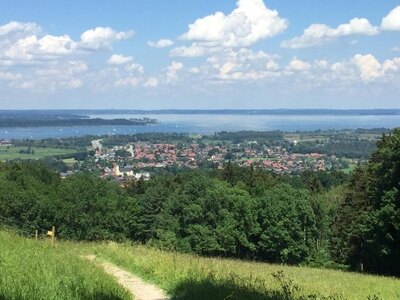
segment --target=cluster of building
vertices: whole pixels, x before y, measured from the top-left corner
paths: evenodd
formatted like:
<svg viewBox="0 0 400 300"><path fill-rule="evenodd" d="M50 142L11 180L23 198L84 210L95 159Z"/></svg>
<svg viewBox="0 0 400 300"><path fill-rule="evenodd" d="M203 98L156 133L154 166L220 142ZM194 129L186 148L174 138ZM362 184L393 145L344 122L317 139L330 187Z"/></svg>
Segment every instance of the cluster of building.
<svg viewBox="0 0 400 300"><path fill-rule="evenodd" d="M329 158L325 155L317 153L304 154L288 153L286 149L281 147L271 147L260 153L257 153L253 151L247 154L248 159L241 162L240 165L245 166L255 166L270 170L276 173L298 173L306 170L323 171L332 169L333 165L333 161L335 161L335 157L331 157Z"/></svg>
<svg viewBox="0 0 400 300"><path fill-rule="evenodd" d="M4 139L0 139L0 146L12 146L12 145L11 141L6 140Z"/></svg>
<svg viewBox="0 0 400 300"><path fill-rule="evenodd" d="M138 179L142 177L146 180L150 178L148 171L155 168L164 168L172 166L181 167L198 168L199 166L210 165L217 168L223 168L224 163L229 160L242 166L252 166L270 170L276 173L294 173L301 172L305 170L330 170L334 168L340 168L340 161L335 157L317 153L304 154L290 153L283 146L269 146L259 145L255 142L243 144L230 144L226 145L216 144L196 144L150 143L138 142L138 143L121 146L117 146L107 149L101 148L97 148L95 156L95 161L103 166L106 161L109 165L103 168L103 176L121 177L123 178L130 177Z"/></svg>

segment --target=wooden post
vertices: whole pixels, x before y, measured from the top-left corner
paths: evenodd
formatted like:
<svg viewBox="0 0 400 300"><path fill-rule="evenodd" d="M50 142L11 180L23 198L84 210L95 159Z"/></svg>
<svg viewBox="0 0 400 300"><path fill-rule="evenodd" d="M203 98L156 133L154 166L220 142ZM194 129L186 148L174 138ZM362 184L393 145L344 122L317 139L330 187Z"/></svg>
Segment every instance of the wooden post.
<svg viewBox="0 0 400 300"><path fill-rule="evenodd" d="M36 228L35 233L35 240L38 240L38 231Z"/></svg>
<svg viewBox="0 0 400 300"><path fill-rule="evenodd" d="M363 263L360 263L360 271L363 272L364 271L364 267Z"/></svg>
<svg viewBox="0 0 400 300"><path fill-rule="evenodd" d="M54 249L55 243L55 226L52 226L52 230L51 243L51 244Z"/></svg>

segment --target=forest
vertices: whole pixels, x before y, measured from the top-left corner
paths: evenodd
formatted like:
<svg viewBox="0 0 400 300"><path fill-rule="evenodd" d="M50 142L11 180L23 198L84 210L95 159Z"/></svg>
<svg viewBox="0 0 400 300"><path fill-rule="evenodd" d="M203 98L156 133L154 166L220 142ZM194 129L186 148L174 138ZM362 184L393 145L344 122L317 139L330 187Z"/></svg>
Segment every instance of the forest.
<svg viewBox="0 0 400 300"><path fill-rule="evenodd" d="M193 170L182 173L160 175L149 181L128 181L124 187L83 172L64 179L40 162L32 161L0 163L0 223L27 232L56 226L58 239L97 241L101 240L130 241L149 245L163 249L208 256L229 257L249 260L344 269L378 274L400 276L400 130L396 129L389 134L383 135L370 159L349 175L339 172L305 172L299 175L276 175L260 169L239 167L228 162L222 170Z"/></svg>

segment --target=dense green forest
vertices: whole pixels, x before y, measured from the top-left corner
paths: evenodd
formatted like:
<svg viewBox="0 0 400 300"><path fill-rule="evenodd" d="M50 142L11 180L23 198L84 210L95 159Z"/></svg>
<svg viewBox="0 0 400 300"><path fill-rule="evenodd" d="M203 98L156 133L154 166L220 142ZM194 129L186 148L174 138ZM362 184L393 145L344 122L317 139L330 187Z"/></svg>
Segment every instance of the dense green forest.
<svg viewBox="0 0 400 300"><path fill-rule="evenodd" d="M400 130L394 130L391 134L383 136L369 162L359 166L352 175L336 172L306 172L298 176L274 175L262 170L250 168L240 168L228 162L222 170L200 170L181 173L160 175L147 182L142 180L129 182L123 189L116 184L82 173L63 179L39 162L12 162L0 164L0 223L18 228L24 232L34 232L36 228L45 229L56 224L59 239L90 240L130 240L166 249L209 256L219 256L291 264L304 264L325 267L346 268L380 274L400 276Z"/></svg>

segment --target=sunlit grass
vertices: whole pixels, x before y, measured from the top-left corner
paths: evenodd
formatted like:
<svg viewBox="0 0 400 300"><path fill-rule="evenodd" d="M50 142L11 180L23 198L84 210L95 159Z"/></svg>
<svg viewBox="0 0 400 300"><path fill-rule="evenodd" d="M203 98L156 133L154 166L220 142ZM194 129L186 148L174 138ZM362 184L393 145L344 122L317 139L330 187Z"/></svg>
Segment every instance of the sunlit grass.
<svg viewBox="0 0 400 300"><path fill-rule="evenodd" d="M100 269L81 258L78 254L78 248L72 251L61 244L59 244L53 249L48 241L37 241L20 237L12 233L5 231L0 231L0 299L13 299L17 300L28 299L131 299L129 295L115 282L113 278L103 273Z"/></svg>
<svg viewBox="0 0 400 300"><path fill-rule="evenodd" d="M109 276L93 264L81 257L92 253L100 260L109 261L158 285L166 290L173 299L375 299L400 299L400 279L321 269L269 264L217 258L204 258L192 255L162 251L142 246L112 243L57 242L53 250L48 241L37 241L20 237L6 231L0 231L0 299L129 299L129 295Z"/></svg>
<svg viewBox="0 0 400 300"><path fill-rule="evenodd" d="M160 251L140 246L131 246L111 243L91 247L91 251L101 258L111 261L156 283L178 298L193 299L201 299L201 293L207 293L208 299L216 299L229 296L229 299L273 299L313 299L351 299L400 299L400 280L395 278L375 276L332 270L302 267L297 267L215 258L202 258L195 256ZM305 298L314 296L318 298ZM293 289L285 292L285 289Z"/></svg>

